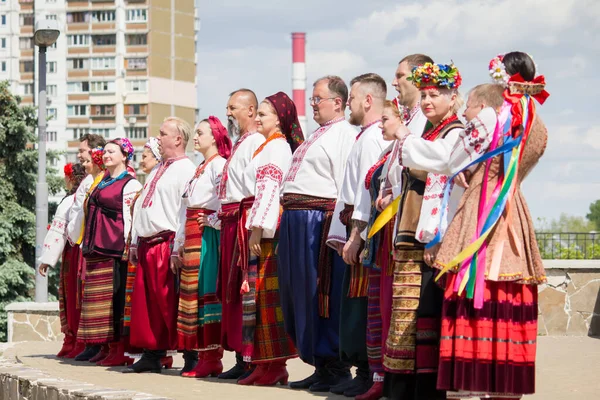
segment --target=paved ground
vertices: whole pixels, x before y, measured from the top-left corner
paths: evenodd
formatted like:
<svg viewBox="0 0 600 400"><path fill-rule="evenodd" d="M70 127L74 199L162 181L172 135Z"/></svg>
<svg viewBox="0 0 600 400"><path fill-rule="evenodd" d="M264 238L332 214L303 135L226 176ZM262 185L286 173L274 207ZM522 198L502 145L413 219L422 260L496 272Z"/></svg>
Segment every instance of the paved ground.
<svg viewBox="0 0 600 400"><path fill-rule="evenodd" d="M182 362L181 357L176 357L175 369L167 371L160 375L156 374L127 375L119 373L117 369L97 367L87 363L78 363L58 360L53 356L59 349L58 343L24 342L6 350L5 356L14 357L28 366L39 369L55 377L82 381L109 388L134 390L163 396L179 400L206 398L213 400L224 399L258 399L269 400L322 398L331 399L341 399L345 397L333 395L315 395L302 391L296 391L280 387L275 388L245 387L210 379L203 380L185 379L178 376ZM600 340L586 337L539 337L537 368L537 394L525 399L544 400L559 400L600 399ZM290 380L302 379L312 373L312 369L296 359L289 363ZM226 368L232 365L233 359L232 354L227 354L224 363Z"/></svg>

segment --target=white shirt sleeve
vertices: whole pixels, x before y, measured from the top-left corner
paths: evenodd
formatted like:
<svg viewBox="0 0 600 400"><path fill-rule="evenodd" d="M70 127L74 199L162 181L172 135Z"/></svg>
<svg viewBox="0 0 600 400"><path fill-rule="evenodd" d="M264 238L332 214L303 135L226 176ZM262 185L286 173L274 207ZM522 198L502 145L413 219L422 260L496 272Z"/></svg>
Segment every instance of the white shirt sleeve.
<svg viewBox="0 0 600 400"><path fill-rule="evenodd" d="M343 201L338 200L336 203L334 211L333 210L332 220L328 234L327 240L327 244L332 248L334 242L345 244L347 240L347 231L345 225L342 224L339 217L340 213L344 210L345 205Z"/></svg>
<svg viewBox="0 0 600 400"><path fill-rule="evenodd" d="M122 213L124 224L124 238L126 244L131 230L132 222L131 206L134 199L137 193L142 187L141 183L134 178L127 183L123 189L123 209Z"/></svg>
<svg viewBox="0 0 600 400"><path fill-rule="evenodd" d="M377 162L382 151L385 147L385 142L380 138L373 137L363 142L359 162L359 170L357 187L355 188L356 194L354 204L354 210L352 215L352 219L368 222L370 214L371 202L369 191L365 187L365 178L370 168Z"/></svg>
<svg viewBox="0 0 600 400"><path fill-rule="evenodd" d="M69 211L67 232L69 241L72 243L76 243L80 238L84 216L83 206L87 193L93 182L94 178L89 174L80 184L75 194L73 205Z"/></svg>
<svg viewBox="0 0 600 400"><path fill-rule="evenodd" d="M67 234L68 216L74 200L74 195L66 197L58 206L49 229L45 237L40 258L40 262L50 266L54 266L60 258L67 240Z"/></svg>

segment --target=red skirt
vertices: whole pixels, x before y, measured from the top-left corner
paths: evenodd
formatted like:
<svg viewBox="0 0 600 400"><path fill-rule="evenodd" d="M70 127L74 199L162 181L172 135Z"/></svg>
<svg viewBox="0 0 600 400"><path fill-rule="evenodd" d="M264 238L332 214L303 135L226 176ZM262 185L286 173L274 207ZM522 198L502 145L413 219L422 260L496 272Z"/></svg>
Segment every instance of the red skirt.
<svg viewBox="0 0 600 400"><path fill-rule="evenodd" d="M61 326L61 330L65 335L76 336L78 329L81 311L78 305L79 296L78 291L80 287L79 282L79 264L83 262L81 252L79 246L72 246L67 242L63 251L60 273L59 290L59 307Z"/></svg>
<svg viewBox="0 0 600 400"><path fill-rule="evenodd" d="M456 274L449 273L447 279L444 297L438 384L438 389L461 392L465 395L478 396L488 394L492 397L531 394L535 392L535 366L538 310L538 286L520 284L512 282L500 282L486 281L483 309L475 309L472 301L453 292Z"/></svg>
<svg viewBox="0 0 600 400"><path fill-rule="evenodd" d="M138 265L135 276L131 307L130 342L131 346L151 350L176 350L178 342L177 329L178 299L176 277L170 269L171 248L175 233L166 231L149 238L140 238L138 249Z"/></svg>

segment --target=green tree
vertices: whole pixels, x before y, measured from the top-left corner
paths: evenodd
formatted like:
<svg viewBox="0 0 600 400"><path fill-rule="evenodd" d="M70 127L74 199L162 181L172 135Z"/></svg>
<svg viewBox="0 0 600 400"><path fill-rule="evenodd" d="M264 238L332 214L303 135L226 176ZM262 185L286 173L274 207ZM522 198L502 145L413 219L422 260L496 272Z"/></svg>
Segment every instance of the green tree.
<svg viewBox="0 0 600 400"><path fill-rule="evenodd" d="M596 230L600 230L600 200L598 200L591 204L590 204L589 208L590 212L586 215L586 218L594 225L594 229Z"/></svg>
<svg viewBox="0 0 600 400"><path fill-rule="evenodd" d="M4 311L5 306L11 302L28 300L32 297L34 286L35 245L35 184L37 172L37 152L32 144L36 142L35 129L38 124L34 107L24 107L20 105L20 97L11 95L8 82L0 82L0 341L6 341L6 315ZM56 195L57 183L61 180L54 175L55 171L49 170L50 192ZM57 157L57 153L51 153L48 158Z"/></svg>

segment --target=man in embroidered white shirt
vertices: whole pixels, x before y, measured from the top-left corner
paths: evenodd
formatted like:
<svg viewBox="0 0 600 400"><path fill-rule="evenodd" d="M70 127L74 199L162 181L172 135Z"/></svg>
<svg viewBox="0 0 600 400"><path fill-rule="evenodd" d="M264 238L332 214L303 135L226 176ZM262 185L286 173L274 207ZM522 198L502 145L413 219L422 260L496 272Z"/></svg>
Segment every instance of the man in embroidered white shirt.
<svg viewBox="0 0 600 400"><path fill-rule="evenodd" d="M132 346L144 349L144 357L123 372L161 372L161 358L165 357L167 350L176 350L178 344L176 323L178 308L178 287L177 276L180 262L176 255L172 256L172 248L175 235L180 223L180 211L183 206L182 197L186 185L193 176L196 168L192 161L185 156L185 150L193 129L188 123L177 117L168 117L161 126L158 139L160 152L163 160L150 174L135 207L130 254L130 261L137 266L132 296L130 342ZM186 361L185 368L191 370L195 365L197 354L183 354Z"/></svg>
<svg viewBox="0 0 600 400"><path fill-rule="evenodd" d="M339 361L339 316L343 277L346 267L341 257L325 243L337 197L342 184L344 170L349 153L355 141L356 131L345 119L344 112L348 96L347 86L341 78L336 76L327 76L314 82L310 103L313 109L314 120L321 126L294 153L291 167L284 181L282 206L284 210L281 219L278 253L278 274L282 308L286 330L295 345L302 360L315 367L315 373L304 380L290 383L290 387L296 389L308 389L312 392L328 392L331 386L351 379L349 364Z"/></svg>

